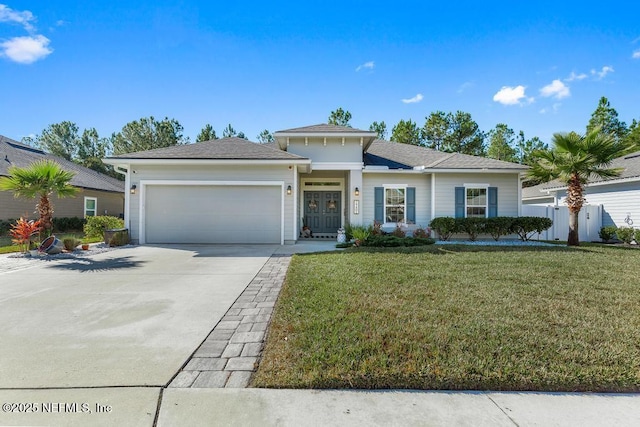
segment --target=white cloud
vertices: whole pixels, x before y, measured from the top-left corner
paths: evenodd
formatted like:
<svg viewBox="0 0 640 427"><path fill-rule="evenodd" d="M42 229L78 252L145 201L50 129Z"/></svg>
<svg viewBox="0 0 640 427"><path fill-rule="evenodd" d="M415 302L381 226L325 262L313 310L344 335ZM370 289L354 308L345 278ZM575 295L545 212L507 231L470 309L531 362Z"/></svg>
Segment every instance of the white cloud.
<svg viewBox="0 0 640 427"><path fill-rule="evenodd" d="M557 113L557 112L562 104L560 103L554 103L551 108L551 111L548 107L547 109L546 107L540 110L539 111L540 114L545 114L550 112Z"/></svg>
<svg viewBox="0 0 640 427"><path fill-rule="evenodd" d="M553 97L559 100L570 96L570 91L569 87L564 84L563 82L558 79L556 79L549 84L540 89L541 96L546 97Z"/></svg>
<svg viewBox="0 0 640 427"><path fill-rule="evenodd" d="M414 103L418 103L423 100L423 95L419 93L417 95L411 98L407 99L402 99L402 102L406 104Z"/></svg>
<svg viewBox="0 0 640 427"><path fill-rule="evenodd" d="M640 59L640 49L635 51L634 51L632 55L632 58L635 59Z"/></svg>
<svg viewBox="0 0 640 427"><path fill-rule="evenodd" d="M504 86L493 96L493 101L500 103L504 105L515 105L520 104L524 101L530 103L534 101L534 98L526 98L525 92L526 86L519 85L514 87Z"/></svg>
<svg viewBox="0 0 640 427"><path fill-rule="evenodd" d="M31 12L27 10L23 11L16 11L3 4L0 4L0 22L13 22L22 25L24 29L30 32L34 30L34 28L30 22L35 20L35 18Z"/></svg>
<svg viewBox="0 0 640 427"><path fill-rule="evenodd" d="M614 71L613 67L609 66L603 66L601 70L602 71L597 71L594 69L591 70L591 75L596 76L598 80L602 79L609 73L615 72Z"/></svg>
<svg viewBox="0 0 640 427"><path fill-rule="evenodd" d="M474 86L474 83L472 82L465 82L461 85L460 85L457 91L457 93L463 93L465 90Z"/></svg>
<svg viewBox="0 0 640 427"><path fill-rule="evenodd" d="M570 82L576 80L582 80L588 77L589 76L585 73L582 73L578 74L572 71L568 78L564 79L566 82Z"/></svg>
<svg viewBox="0 0 640 427"><path fill-rule="evenodd" d="M29 64L44 58L54 51L48 47L50 40L42 35L37 35L35 36L31 36L15 37L4 42L0 43L0 56L6 56L12 61L25 64Z"/></svg>
<svg viewBox="0 0 640 427"><path fill-rule="evenodd" d="M375 65L374 61L368 61L358 66L355 70L357 72L362 71L360 70L367 69L372 70L375 66Z"/></svg>

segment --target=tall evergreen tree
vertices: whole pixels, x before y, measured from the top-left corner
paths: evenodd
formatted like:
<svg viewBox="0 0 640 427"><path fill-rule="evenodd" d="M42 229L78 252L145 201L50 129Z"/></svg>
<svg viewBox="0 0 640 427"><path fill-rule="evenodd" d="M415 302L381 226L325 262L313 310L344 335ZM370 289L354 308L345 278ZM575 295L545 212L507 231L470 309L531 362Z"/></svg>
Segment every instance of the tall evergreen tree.
<svg viewBox="0 0 640 427"><path fill-rule="evenodd" d="M206 124L199 133L196 138L196 142L200 142L218 139L218 138L215 131L212 126L213 125L207 124Z"/></svg>
<svg viewBox="0 0 640 427"><path fill-rule="evenodd" d="M387 135L387 127L385 122L383 121L379 122L375 121L370 125L369 130L377 133L377 138L382 140L386 139Z"/></svg>
<svg viewBox="0 0 640 427"><path fill-rule="evenodd" d="M602 132L612 134L617 141L624 139L627 133L627 128L626 123L622 122L618 119L618 113L610 104L607 98L603 96L600 99L597 108L592 114L587 127L587 133L592 132L595 128L600 128Z"/></svg>
<svg viewBox="0 0 640 427"><path fill-rule="evenodd" d="M395 142L408 144L415 145L422 145L422 141L420 135L420 130L415 122L410 119L406 121L401 119L393 128L392 131L391 140Z"/></svg>
<svg viewBox="0 0 640 427"><path fill-rule="evenodd" d="M487 157L510 162L517 162L515 144L516 146L516 139L515 132L504 123L500 123L488 133L489 145L487 152Z"/></svg>
<svg viewBox="0 0 640 427"><path fill-rule="evenodd" d="M341 107L336 110L331 112L328 120L328 124L331 124L340 126L351 127L350 122L352 115L348 110L343 110Z"/></svg>

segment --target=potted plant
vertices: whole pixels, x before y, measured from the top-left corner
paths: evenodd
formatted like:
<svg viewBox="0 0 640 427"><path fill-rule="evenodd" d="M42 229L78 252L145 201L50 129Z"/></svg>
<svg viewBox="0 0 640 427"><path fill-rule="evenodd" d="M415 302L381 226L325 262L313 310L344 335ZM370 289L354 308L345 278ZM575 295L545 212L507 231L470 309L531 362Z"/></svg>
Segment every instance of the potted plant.
<svg viewBox="0 0 640 427"><path fill-rule="evenodd" d="M88 250L89 248L89 244L85 243L83 243L82 246L82 250Z"/></svg>
<svg viewBox="0 0 640 427"><path fill-rule="evenodd" d="M32 237L40 232L41 226L40 220L27 220L21 217L11 227L10 233L13 243L19 245L21 252L25 253L30 250Z"/></svg>

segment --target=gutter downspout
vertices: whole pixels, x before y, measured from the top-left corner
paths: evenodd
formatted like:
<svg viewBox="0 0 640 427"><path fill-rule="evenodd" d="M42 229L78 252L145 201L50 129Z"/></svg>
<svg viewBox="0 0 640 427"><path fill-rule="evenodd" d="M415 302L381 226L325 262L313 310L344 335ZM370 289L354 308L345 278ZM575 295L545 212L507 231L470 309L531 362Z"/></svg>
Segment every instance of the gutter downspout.
<svg viewBox="0 0 640 427"><path fill-rule="evenodd" d="M114 166L114 170L118 173L125 176L125 189L124 193L125 198L124 209L124 222L127 226L131 237L130 207L130 194L129 190L130 186L130 178L129 169L122 168L121 166Z"/></svg>

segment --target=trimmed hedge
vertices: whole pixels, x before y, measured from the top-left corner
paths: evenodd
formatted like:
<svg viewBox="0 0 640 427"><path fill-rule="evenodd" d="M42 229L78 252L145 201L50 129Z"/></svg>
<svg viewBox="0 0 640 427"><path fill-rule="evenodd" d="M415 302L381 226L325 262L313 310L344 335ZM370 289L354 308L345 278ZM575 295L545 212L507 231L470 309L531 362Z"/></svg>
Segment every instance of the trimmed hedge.
<svg viewBox="0 0 640 427"><path fill-rule="evenodd" d="M412 237L401 237L393 235L370 235L361 246L376 247L401 247L424 246L434 244L435 240L430 238Z"/></svg>
<svg viewBox="0 0 640 427"><path fill-rule="evenodd" d="M517 234L521 240L526 241L530 239L535 233L541 233L551 227L553 223L552 219L541 217L505 217L483 218L461 218L439 217L433 219L430 224L431 228L438 232L440 239L446 241L455 233L466 233L472 241L476 240L478 235L484 233L490 234L496 241L502 236L512 234Z"/></svg>
<svg viewBox="0 0 640 427"><path fill-rule="evenodd" d="M635 230L631 227L619 227L616 232L616 234L619 240L626 244L630 244L634 239Z"/></svg>

